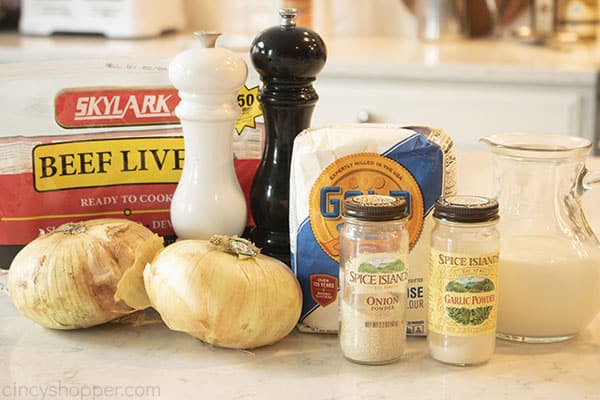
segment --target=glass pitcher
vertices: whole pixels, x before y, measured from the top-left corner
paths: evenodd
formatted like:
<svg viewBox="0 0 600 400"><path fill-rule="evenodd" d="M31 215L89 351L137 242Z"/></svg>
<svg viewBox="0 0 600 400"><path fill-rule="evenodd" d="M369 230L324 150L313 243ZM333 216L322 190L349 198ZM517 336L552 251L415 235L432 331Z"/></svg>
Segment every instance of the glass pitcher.
<svg viewBox="0 0 600 400"><path fill-rule="evenodd" d="M585 159L591 148L590 141L583 138L557 135L515 134L493 135L480 140L491 148L493 154L496 196L500 205L500 224L501 242L499 274L498 337L518 341L541 343L562 341L570 338L585 328L600 310L600 244L589 225L582 209L581 196L592 184L600 181L600 172L590 173L585 166Z"/></svg>

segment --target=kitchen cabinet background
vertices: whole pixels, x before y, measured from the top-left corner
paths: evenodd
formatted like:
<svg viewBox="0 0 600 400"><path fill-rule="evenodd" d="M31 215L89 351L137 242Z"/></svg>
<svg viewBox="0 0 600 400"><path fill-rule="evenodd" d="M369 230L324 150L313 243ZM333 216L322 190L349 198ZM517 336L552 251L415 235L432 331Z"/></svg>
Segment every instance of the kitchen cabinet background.
<svg viewBox="0 0 600 400"><path fill-rule="evenodd" d="M331 73L322 73L316 84L320 99L313 118L313 126L318 126L339 123L351 123L364 122L421 124L442 128L452 136L456 145L461 148L471 148L477 145L479 138L492 134L506 132L528 132L576 135L595 140L597 99L595 78L585 82L549 80L529 81L491 78L486 81L475 78L470 80L467 72L461 77L451 76L415 79L409 76L399 76L396 70L395 76L383 75L375 77L358 73L341 76Z"/></svg>
<svg viewBox="0 0 600 400"><path fill-rule="evenodd" d="M560 49L520 44L509 40L469 40L452 42L430 43L386 37L357 37L327 38L328 62L315 83L320 97L315 110L312 125L316 127L331 124L365 122L383 122L405 124L422 124L442 128L450 134L459 148L474 148L481 137L496 133L511 131L566 134L586 137L597 142L598 74L600 67L600 44L571 46ZM42 74L48 60L101 59L107 62L128 57L167 64L178 52L197 44L189 31L150 40L108 40L101 37L69 36L45 37L26 37L9 32L0 34L0 62L37 62ZM238 39L224 35L218 43L222 46L233 46L249 61L247 46L252 38L246 38L242 48ZM258 84L258 78L249 62L249 83Z"/></svg>

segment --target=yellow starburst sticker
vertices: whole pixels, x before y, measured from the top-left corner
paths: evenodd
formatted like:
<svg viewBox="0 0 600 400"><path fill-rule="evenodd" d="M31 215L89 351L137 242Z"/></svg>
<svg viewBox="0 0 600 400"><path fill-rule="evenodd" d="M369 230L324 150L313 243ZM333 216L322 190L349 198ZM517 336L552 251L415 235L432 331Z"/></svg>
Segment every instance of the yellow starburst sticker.
<svg viewBox="0 0 600 400"><path fill-rule="evenodd" d="M236 123L236 132L240 135L245 127L256 128L256 119L262 116L262 110L258 98L259 87L257 86L249 88L245 85L239 90L237 98L238 104L242 110L242 112Z"/></svg>

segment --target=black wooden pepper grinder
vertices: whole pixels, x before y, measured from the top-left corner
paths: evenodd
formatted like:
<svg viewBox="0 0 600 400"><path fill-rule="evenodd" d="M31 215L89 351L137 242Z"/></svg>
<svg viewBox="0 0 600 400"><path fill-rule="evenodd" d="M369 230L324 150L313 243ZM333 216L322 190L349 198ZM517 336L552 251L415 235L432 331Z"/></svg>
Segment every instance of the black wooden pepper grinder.
<svg viewBox="0 0 600 400"><path fill-rule="evenodd" d="M289 227L289 187L291 159L294 137L304 129L309 127L312 115L318 96L312 84L326 63L326 47L321 37L312 30L297 26L294 19L296 15L296 9L282 9L278 12L282 18L280 26L272 27L260 33L254 40L251 47L251 60L263 83L259 96L265 121L266 141L263 155L251 188L251 207L256 226L250 233L251 239L261 248L263 253L277 258L290 266Z"/></svg>

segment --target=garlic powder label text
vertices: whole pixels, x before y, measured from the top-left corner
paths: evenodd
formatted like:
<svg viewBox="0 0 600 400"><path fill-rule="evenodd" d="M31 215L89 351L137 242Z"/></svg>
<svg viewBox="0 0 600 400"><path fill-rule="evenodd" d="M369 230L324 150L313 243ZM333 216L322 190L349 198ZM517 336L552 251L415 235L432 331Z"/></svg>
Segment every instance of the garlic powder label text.
<svg viewBox="0 0 600 400"><path fill-rule="evenodd" d="M497 288L499 256L497 252L486 254L470 254L446 252L431 248L429 271L429 277L431 290L429 294L429 330L443 335L462 336L475 336L488 334L495 331L497 318Z"/></svg>

